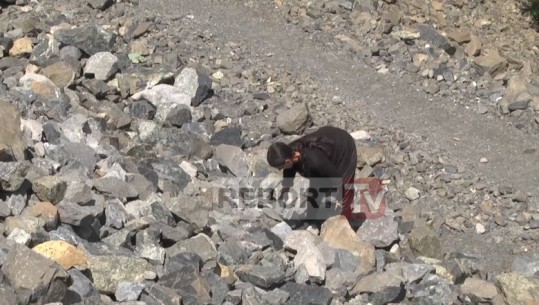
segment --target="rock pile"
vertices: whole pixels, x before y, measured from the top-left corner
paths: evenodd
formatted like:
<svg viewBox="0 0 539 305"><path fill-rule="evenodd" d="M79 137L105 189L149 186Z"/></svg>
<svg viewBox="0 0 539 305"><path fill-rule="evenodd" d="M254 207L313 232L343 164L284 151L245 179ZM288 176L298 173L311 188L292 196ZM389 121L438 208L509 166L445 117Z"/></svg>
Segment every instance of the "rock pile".
<svg viewBox="0 0 539 305"><path fill-rule="evenodd" d="M490 185L452 160L424 145L420 138L367 124L353 127L360 153L358 177L375 177L388 182L388 211L381 218L368 220L357 230L339 216L330 217L320 226L296 226L268 201L247 208L234 200L215 200L218 187L234 188L234 183L278 185L280 175L265 163L265 148L276 139L289 140L337 118L347 128L353 120L332 110L339 98L325 97L311 80L294 79L287 71L266 66L243 46L232 42L220 46L203 30L190 28L188 18L167 19L137 18L135 1L87 1L19 2L1 9L0 110L0 304L378 304L397 303L420 304L533 304L539 297L539 257L523 253L534 251L539 239L539 214L527 194L509 185ZM502 273L485 258L452 249L451 240L469 234L501 248L508 244L515 255ZM522 85L513 80L516 93Z"/></svg>

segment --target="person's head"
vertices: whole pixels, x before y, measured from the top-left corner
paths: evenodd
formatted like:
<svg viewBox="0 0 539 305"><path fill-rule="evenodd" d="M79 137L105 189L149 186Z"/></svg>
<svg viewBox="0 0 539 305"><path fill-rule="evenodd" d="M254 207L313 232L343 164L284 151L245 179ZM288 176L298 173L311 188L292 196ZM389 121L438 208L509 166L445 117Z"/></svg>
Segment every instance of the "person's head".
<svg viewBox="0 0 539 305"><path fill-rule="evenodd" d="M292 167L295 162L297 162L299 154L293 150L294 149L285 143L281 142L276 142L271 145L268 149L267 156L267 161L269 165L275 168L282 169L286 169Z"/></svg>

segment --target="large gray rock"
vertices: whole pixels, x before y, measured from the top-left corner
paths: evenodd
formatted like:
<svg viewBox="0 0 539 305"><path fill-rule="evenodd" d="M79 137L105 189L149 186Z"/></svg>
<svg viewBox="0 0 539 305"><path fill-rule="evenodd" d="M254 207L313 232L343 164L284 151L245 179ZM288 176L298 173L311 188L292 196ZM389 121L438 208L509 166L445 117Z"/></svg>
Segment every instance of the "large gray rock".
<svg viewBox="0 0 539 305"><path fill-rule="evenodd" d="M8 101L0 97L0 161L6 162L11 161L22 161L25 159L24 150L26 146L20 127L21 123L21 116L18 109Z"/></svg>
<svg viewBox="0 0 539 305"><path fill-rule="evenodd" d="M195 69L190 67L185 67L175 78L174 86L179 89L190 98L190 105L194 107L198 106L211 94L212 82L210 78L206 75Z"/></svg>
<svg viewBox="0 0 539 305"><path fill-rule="evenodd" d="M221 165L225 167L234 175L238 177L247 177L249 173L249 166L246 153L239 147L237 146L226 144L219 144L215 149L215 158L219 163Z"/></svg>
<svg viewBox="0 0 539 305"><path fill-rule="evenodd" d="M74 46L80 49L88 55L93 55L100 52L110 51L114 44L116 36L114 32L106 30L96 24L90 24L72 28L63 28L56 30L53 34L55 39L62 43L63 45Z"/></svg>
<svg viewBox="0 0 539 305"><path fill-rule="evenodd" d="M410 233L408 237L408 242L410 247L412 251L415 256L423 256L431 258L440 259L443 257L441 242L437 234L429 226L419 220L416 224Z"/></svg>
<svg viewBox="0 0 539 305"><path fill-rule="evenodd" d="M300 134L304 132L310 125L312 121L308 108L305 104L297 104L277 116L276 123L281 131L285 134Z"/></svg>
<svg viewBox="0 0 539 305"><path fill-rule="evenodd" d="M109 52L97 52L91 56L88 60L84 69L84 74L88 76L93 76L94 79L101 80L108 80L112 76L118 71L118 57L113 54Z"/></svg>
<svg viewBox="0 0 539 305"><path fill-rule="evenodd" d="M27 164L19 162L0 162L0 189L5 191L12 192L17 191L21 186L25 180L25 177L28 172L29 168Z"/></svg>
<svg viewBox="0 0 539 305"><path fill-rule="evenodd" d="M521 305L534 304L539 300L539 280L517 273L501 273L496 278L496 283L502 293L507 304Z"/></svg>
<svg viewBox="0 0 539 305"><path fill-rule="evenodd" d="M93 283L100 293L105 294L114 294L118 287L119 283L124 282L139 282L143 280L146 272L151 270L149 263L144 259L135 257L110 255L101 255L97 256L91 256L88 260L88 268L92 275Z"/></svg>
<svg viewBox="0 0 539 305"><path fill-rule="evenodd" d="M395 213L388 210L383 216L373 219L367 219L356 232L357 236L361 239L375 246L375 247L382 248L390 246L392 243L399 239L398 232L398 224L395 220Z"/></svg>
<svg viewBox="0 0 539 305"><path fill-rule="evenodd" d="M13 245L10 249L5 262L1 269L3 274L17 293L18 300L19 304L44 304L54 302L61 302L66 292L69 285L69 277L64 268L54 261L30 249L23 245Z"/></svg>
<svg viewBox="0 0 539 305"><path fill-rule="evenodd" d="M63 200L67 187L67 182L58 176L44 176L35 180L32 185L32 188L36 195L40 200L50 202L56 204Z"/></svg>

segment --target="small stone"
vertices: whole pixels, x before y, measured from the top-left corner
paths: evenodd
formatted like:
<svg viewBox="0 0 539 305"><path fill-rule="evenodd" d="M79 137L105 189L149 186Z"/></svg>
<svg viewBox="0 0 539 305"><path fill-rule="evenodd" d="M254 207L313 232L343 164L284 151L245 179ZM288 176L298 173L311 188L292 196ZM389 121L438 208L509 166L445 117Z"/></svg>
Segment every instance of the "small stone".
<svg viewBox="0 0 539 305"><path fill-rule="evenodd" d="M480 159L480 162L483 163L488 163L488 162L487 158L484 158L484 157Z"/></svg>
<svg viewBox="0 0 539 305"><path fill-rule="evenodd" d="M417 189L413 187L409 187L411 188L408 188L405 194L408 199L413 201L414 200L418 199L420 195L420 191Z"/></svg>
<svg viewBox="0 0 539 305"><path fill-rule="evenodd" d="M480 235L485 233L486 231L485 227L480 223L478 223L475 225L476 231L476 233Z"/></svg>

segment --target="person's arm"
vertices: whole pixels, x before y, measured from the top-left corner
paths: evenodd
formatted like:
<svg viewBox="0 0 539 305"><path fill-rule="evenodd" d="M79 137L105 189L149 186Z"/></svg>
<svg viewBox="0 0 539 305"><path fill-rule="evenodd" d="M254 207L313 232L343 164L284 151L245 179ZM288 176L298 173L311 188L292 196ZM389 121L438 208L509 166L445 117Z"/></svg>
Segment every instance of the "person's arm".
<svg viewBox="0 0 539 305"><path fill-rule="evenodd" d="M282 190L278 199L278 200L282 200L284 195L289 192L290 189L293 185L293 181L295 177L297 172L295 168L290 168L288 169L284 169L283 172Z"/></svg>

